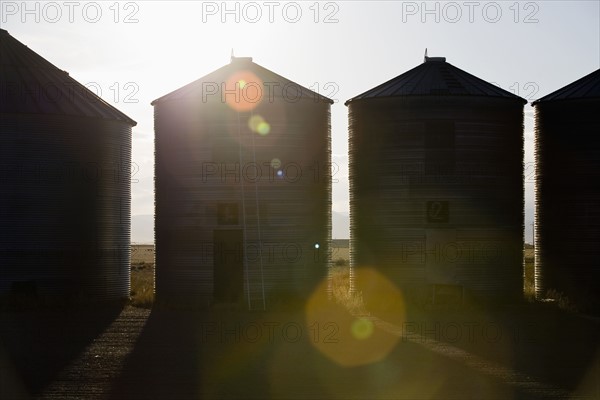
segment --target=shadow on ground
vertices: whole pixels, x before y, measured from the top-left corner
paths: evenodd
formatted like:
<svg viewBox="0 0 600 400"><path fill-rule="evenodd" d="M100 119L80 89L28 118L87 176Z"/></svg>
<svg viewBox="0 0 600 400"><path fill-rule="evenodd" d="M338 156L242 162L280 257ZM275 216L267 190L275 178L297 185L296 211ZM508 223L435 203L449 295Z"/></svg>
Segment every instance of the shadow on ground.
<svg viewBox="0 0 600 400"><path fill-rule="evenodd" d="M426 349L418 344L407 342L378 329L370 331L341 307L330 305L308 318L305 313L212 312L157 310L152 311L137 342L125 362L122 372L113 384L109 398L114 399L180 399L207 398L230 399L362 399L366 398L399 399L532 398L501 381Z"/></svg>
<svg viewBox="0 0 600 400"><path fill-rule="evenodd" d="M573 396L582 396L582 398L600 398L600 319L588 317L561 310L554 306L540 303L532 303L509 306L490 306L482 305L445 309L441 307L425 309L418 307L409 307L405 317L401 320L388 315L388 321L395 323L404 333L413 332L422 336L416 342L428 343L438 341L446 345L463 350L473 355L502 366L538 382L547 383L562 389Z"/></svg>
<svg viewBox="0 0 600 400"><path fill-rule="evenodd" d="M93 309L51 309L0 312L0 399L15 399L39 396L48 385L55 380L59 373L84 351L89 344L104 331L121 312L122 307L105 307Z"/></svg>
<svg viewBox="0 0 600 400"><path fill-rule="evenodd" d="M227 311L210 312L163 310L154 309L151 313L141 334L132 352L127 359L122 373L113 386L110 397L114 399L177 398L272 398L283 391L301 396L322 392L315 368L317 364L326 361L312 350L307 337L306 327L301 314L274 314ZM300 372L291 383L287 374L293 371ZM286 382L285 388L277 387L283 378Z"/></svg>
<svg viewBox="0 0 600 400"><path fill-rule="evenodd" d="M598 395L598 323L578 316L523 306L497 309L418 310L408 307L400 319L384 312L380 317L393 324L393 329L370 323L368 319L352 315L341 306L320 299L309 303L305 309L292 312L256 312L225 310L197 311L155 309L150 311L129 307L125 309L0 313L0 398L14 399L31 396L46 399L84 398L89 399L307 399L529 399L568 398L569 394ZM405 340L401 333L420 329L419 335Z"/></svg>

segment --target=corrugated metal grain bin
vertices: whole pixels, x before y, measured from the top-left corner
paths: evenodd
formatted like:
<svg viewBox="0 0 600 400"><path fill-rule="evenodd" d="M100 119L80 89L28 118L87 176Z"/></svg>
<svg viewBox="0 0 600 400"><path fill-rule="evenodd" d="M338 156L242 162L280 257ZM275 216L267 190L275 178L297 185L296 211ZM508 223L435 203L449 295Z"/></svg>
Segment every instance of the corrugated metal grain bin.
<svg viewBox="0 0 600 400"><path fill-rule="evenodd" d="M448 64L443 57L425 57L424 63L393 79L347 101L349 122L351 241L351 264L354 272L358 268L374 268L388 276L411 301L440 303L462 301L463 296L511 301L522 298L523 284L522 246L523 242L523 108L525 100ZM358 289L367 283L357 280Z"/></svg>
<svg viewBox="0 0 600 400"><path fill-rule="evenodd" d="M131 129L135 122L102 100L72 78L1 29L0 35L0 225L0 295L58 297L69 300L113 300L129 297L130 232L130 187Z"/></svg>
<svg viewBox="0 0 600 400"><path fill-rule="evenodd" d="M534 102L535 112L536 203L535 270L536 294L538 298L555 297L561 293L582 310L600 313L600 137L600 119L597 114L600 109L600 69Z"/></svg>
<svg viewBox="0 0 600 400"><path fill-rule="evenodd" d="M307 298L316 285L328 276L328 247L331 236L330 115L331 101L252 62L252 58L232 57L231 63L153 102L155 118L155 229L156 251L155 289L158 302L192 302L196 305L207 306L214 303L235 303L251 309L268 308L274 303Z"/></svg>

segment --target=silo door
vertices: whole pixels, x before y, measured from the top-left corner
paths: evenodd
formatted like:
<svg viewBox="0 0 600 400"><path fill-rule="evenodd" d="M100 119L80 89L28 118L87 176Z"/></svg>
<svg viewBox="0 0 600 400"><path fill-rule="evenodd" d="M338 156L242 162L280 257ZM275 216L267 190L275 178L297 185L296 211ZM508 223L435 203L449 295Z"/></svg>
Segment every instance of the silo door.
<svg viewBox="0 0 600 400"><path fill-rule="evenodd" d="M233 303L237 302L243 297L243 234L241 229L234 229L230 230L214 230L213 241L213 257L214 271L213 294L215 302Z"/></svg>
<svg viewBox="0 0 600 400"><path fill-rule="evenodd" d="M426 229L426 253L427 279L430 284L453 284L457 283L456 278L457 266L459 265L461 254L457 242L457 238L456 229L446 229L442 228L438 229Z"/></svg>

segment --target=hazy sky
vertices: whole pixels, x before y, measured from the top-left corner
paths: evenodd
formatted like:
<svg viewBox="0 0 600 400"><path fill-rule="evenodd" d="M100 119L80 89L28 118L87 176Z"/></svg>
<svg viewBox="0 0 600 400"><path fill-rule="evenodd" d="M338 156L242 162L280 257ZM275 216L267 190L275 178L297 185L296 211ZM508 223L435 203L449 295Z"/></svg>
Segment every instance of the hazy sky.
<svg viewBox="0 0 600 400"><path fill-rule="evenodd" d="M133 131L133 216L153 214L153 110L149 102L228 63L232 48L237 56L251 56L258 64L338 101L332 107L333 161L339 166L333 187L333 211L348 213L347 118L346 100L402 73L422 62L425 47L431 56L445 56L449 63L532 101L600 68L600 1L459 1L455 2L367 1L308 1L222 2L170 1L26 2L1 0L0 5L0 24L11 34L138 122ZM533 112L529 103L525 108L526 126L526 240L530 242L533 216ZM132 241L147 241L152 238L151 228L142 233L134 225ZM334 237L349 236L340 226L334 226Z"/></svg>

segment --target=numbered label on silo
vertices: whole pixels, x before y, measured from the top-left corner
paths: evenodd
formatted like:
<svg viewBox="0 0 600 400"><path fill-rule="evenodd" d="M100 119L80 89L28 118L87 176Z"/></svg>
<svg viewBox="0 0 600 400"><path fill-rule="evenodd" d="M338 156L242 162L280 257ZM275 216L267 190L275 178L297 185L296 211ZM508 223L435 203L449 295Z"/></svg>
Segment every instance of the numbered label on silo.
<svg viewBox="0 0 600 400"><path fill-rule="evenodd" d="M218 225L237 225L239 221L238 214L239 216L238 209L238 204L234 203L219 203L217 211L217 219Z"/></svg>
<svg viewBox="0 0 600 400"><path fill-rule="evenodd" d="M427 201L426 206L427 223L448 223L449 219L449 205L448 201Z"/></svg>

